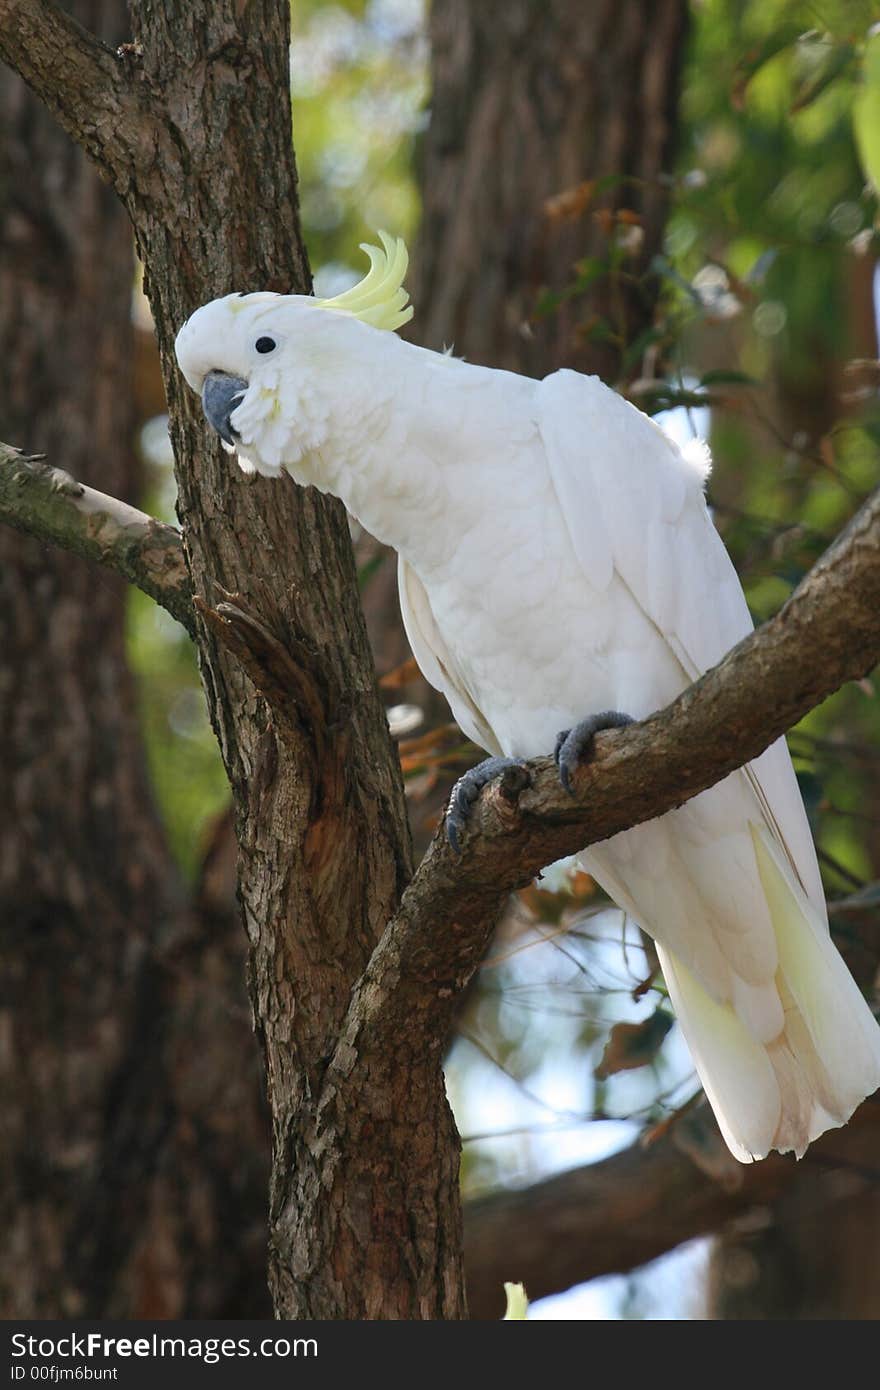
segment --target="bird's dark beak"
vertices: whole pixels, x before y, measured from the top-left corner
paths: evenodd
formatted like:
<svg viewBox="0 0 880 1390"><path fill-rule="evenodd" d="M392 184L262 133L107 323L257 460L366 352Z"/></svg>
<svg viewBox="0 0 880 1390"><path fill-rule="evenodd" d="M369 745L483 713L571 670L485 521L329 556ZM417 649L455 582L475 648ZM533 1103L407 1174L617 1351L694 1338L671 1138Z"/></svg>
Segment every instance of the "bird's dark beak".
<svg viewBox="0 0 880 1390"><path fill-rule="evenodd" d="M211 371L205 378L202 390L202 402L204 414L212 427L227 444L234 446L236 442L236 435L230 423L230 416L240 403L248 388L248 383L243 379L218 371Z"/></svg>

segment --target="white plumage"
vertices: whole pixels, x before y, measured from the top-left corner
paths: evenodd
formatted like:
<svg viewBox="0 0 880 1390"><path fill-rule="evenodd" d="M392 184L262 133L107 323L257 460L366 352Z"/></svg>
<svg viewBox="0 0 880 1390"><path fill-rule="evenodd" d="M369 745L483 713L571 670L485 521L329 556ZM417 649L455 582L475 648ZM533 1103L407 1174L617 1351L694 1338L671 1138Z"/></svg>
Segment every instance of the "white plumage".
<svg viewBox="0 0 880 1390"><path fill-rule="evenodd" d="M228 296L197 311L177 336L178 361L196 392L213 380L229 406L221 424L246 470L281 474L339 496L369 531L398 550L401 611L414 654L427 679L444 693L461 728L490 753L527 757L551 752L557 733L591 713L614 708L639 719L668 703L752 628L739 581L706 509L703 490L709 455L703 446L682 452L651 421L595 379L562 370L540 382L419 349L388 332L407 317L401 284L407 261L401 244L384 239L365 283L337 301L270 295ZM742 1162L776 1149L802 1152L816 1135L843 1122L880 1081L880 1031L830 939L815 851L785 743L781 740L750 765L675 811L589 848L582 863L613 899L655 938L674 1007L727 1143Z"/></svg>

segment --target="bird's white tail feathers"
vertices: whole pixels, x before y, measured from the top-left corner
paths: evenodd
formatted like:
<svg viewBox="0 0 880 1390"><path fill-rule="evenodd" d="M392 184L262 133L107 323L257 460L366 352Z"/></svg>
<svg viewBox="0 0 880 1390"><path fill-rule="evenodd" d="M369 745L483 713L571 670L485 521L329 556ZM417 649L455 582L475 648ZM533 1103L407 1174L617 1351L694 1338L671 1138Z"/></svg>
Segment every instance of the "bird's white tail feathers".
<svg viewBox="0 0 880 1390"><path fill-rule="evenodd" d="M764 827L751 826L755 855L776 938L779 962L775 981L784 1014L784 1027L772 1041L759 1041L730 1003L717 1003L681 961L658 943L658 953L671 1000L724 1138L734 1155L745 1163L765 1156L772 1148L802 1155L808 1144L826 1130L844 1124L861 1101L880 1086L880 1029L830 938L827 927L800 887L776 842Z"/></svg>

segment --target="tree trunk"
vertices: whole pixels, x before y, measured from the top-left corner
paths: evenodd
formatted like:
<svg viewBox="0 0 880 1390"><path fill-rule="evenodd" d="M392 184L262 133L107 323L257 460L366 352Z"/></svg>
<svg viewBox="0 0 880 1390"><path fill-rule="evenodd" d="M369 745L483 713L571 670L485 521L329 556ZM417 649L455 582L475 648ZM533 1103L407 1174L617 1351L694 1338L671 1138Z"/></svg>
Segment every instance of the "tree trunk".
<svg viewBox="0 0 880 1390"><path fill-rule="evenodd" d="M422 155L423 222L417 250L415 294L418 340L435 349L449 343L470 360L541 377L563 365L617 381L623 370L623 352L651 322L655 288L643 277L662 240L675 129L679 71L687 22L685 0L596 0L591 5L565 0L434 0L431 15L432 107ZM545 317L535 316L543 292L562 293L576 278L575 262L615 260L620 264ZM615 217L622 209L637 215L639 224Z"/></svg>
<svg viewBox="0 0 880 1390"><path fill-rule="evenodd" d="M228 1006L206 994L197 977L216 945L187 913L147 786L124 640L126 585L5 528L0 533L0 794L5 811L0 876L6 1044L3 1053L5 1212L0 1296L5 1317L220 1315L263 1310L260 1191L213 1111L217 1071L192 1055L199 1033L228 1018ZM55 465L131 501L140 482L132 446L130 305L134 270L131 231L119 202L22 83L4 70L0 77L0 251L0 340L4 364L2 437L48 453ZM226 1076L241 1103L239 1124L253 1135L261 1127L256 1060L234 1064L251 1044L246 1016L226 1024ZM77 13L110 40L124 37L122 7L111 0L78 0ZM230 998L246 1003L238 980Z"/></svg>

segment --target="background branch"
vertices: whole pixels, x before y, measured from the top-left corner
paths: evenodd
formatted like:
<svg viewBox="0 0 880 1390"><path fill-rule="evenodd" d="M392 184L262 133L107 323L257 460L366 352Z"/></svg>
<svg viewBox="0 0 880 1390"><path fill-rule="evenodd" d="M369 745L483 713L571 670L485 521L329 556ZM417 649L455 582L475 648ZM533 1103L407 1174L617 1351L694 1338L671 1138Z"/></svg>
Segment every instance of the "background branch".
<svg viewBox="0 0 880 1390"><path fill-rule="evenodd" d="M111 568L152 597L194 635L195 621L189 577L186 569L180 532L119 500L85 486L37 456L29 456L8 445L0 444L0 520L20 531Z"/></svg>
<svg viewBox="0 0 880 1390"><path fill-rule="evenodd" d="M58 119L60 123L105 171L118 176L129 142L126 138L127 126L134 108L131 90L126 83L123 50L114 50L89 33L74 17L51 0L0 0L0 58L16 70Z"/></svg>
<svg viewBox="0 0 880 1390"><path fill-rule="evenodd" d="M793 1183L797 1162L792 1155L773 1154L758 1164L739 1166L727 1152L707 1105L677 1121L657 1142L647 1147L639 1141L612 1157L519 1189L499 1191L464 1204L465 1252L469 1307L472 1318L496 1319L503 1310L503 1280L523 1281L532 1300L556 1293L599 1276L631 1271L690 1239L714 1232L774 1201ZM880 1131L880 1103L864 1103L844 1128L825 1133L800 1162L823 1176L829 1202L852 1196L853 1183L877 1183L876 1148ZM852 1179L841 1183L841 1172Z"/></svg>

